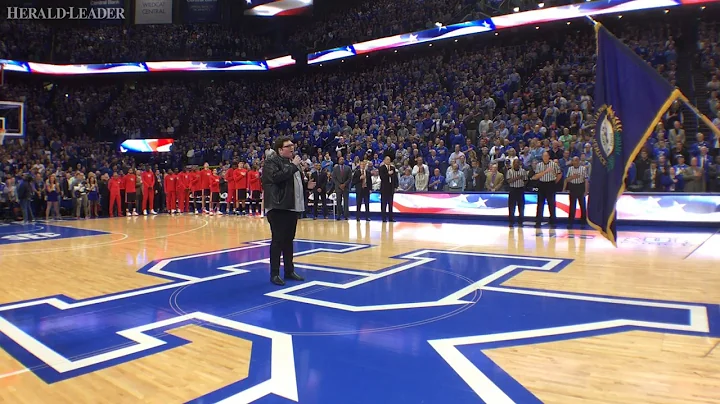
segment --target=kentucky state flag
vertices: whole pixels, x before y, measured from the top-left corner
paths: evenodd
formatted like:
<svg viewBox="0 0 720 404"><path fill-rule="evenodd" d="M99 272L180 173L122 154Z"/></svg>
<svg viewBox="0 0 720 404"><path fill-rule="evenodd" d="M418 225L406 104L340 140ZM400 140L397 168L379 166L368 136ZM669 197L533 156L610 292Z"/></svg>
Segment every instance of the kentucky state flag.
<svg viewBox="0 0 720 404"><path fill-rule="evenodd" d="M587 211L589 224L615 245L617 240L616 225L616 202L625 190L625 179L630 166L647 141L663 114L681 94L679 90L675 89L657 72L642 59L600 24L596 22L597 48L596 82L595 97L596 113L590 120L591 127L595 126L592 141L592 164Z"/></svg>

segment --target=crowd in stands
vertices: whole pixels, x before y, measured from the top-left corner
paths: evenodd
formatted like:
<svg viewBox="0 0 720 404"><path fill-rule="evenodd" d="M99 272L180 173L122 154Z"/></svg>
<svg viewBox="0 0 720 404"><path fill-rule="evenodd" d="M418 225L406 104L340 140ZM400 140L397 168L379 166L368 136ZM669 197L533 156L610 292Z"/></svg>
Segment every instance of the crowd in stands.
<svg viewBox="0 0 720 404"><path fill-rule="evenodd" d="M592 152L588 122L593 113L595 39L589 27L557 42L538 40L515 46L488 46L475 42L456 49L421 54L409 60L390 56L344 69L315 69L290 78L247 77L242 79L191 79L119 83L103 86L59 84L51 90L39 83L13 82L1 89L0 99L24 99L28 106L29 141L22 145L15 140L0 149L0 177L5 178L0 197L7 207L17 180L28 174L34 179L38 210L43 208L42 182L54 172L58 178L99 177L127 171L137 164L133 158L119 153L115 145L98 143L87 136L91 131L112 137L173 137L177 139L171 154L155 157L148 163L161 181L166 172L192 165L218 166L218 177L241 161L260 168L274 136L292 135L304 159L306 178L316 169L328 173L336 163L355 167L364 159L378 166L384 154L392 153L401 175L401 191L503 191L508 185L488 183L488 175L503 174L516 158L530 171L547 150L564 171L575 156L591 171ZM678 192L720 191L720 161L718 141L711 133L685 133L679 105L671 107L629 173L629 191ZM622 35L630 46L670 80L674 79L676 53L669 27L653 30L631 29Z"/></svg>
<svg viewBox="0 0 720 404"><path fill-rule="evenodd" d="M358 6L336 12L305 30L297 33L300 38L300 42L316 50L322 50L389 36L433 28L436 22L447 25L459 22L465 15L464 11L473 6L476 2L472 0L378 0L380 1L364 2Z"/></svg>
<svg viewBox="0 0 720 404"><path fill-rule="evenodd" d="M92 63L179 60L235 60L262 59L289 54L298 46L308 50L321 50L367 40L430 28L437 22L448 24L457 23L476 2L472 0L382 0L363 2L357 6L338 11L302 24L288 32L286 40L280 45L266 34L257 34L248 29L210 24L173 24L128 26L116 24L86 27L49 27L41 22L9 20L0 23L0 59L10 59L57 63Z"/></svg>
<svg viewBox="0 0 720 404"><path fill-rule="evenodd" d="M714 124L720 128L720 44L720 24L704 22L699 26L699 38L698 49L700 57L700 63L708 81L705 88L699 90L707 92L707 105L711 114L710 118L714 120Z"/></svg>

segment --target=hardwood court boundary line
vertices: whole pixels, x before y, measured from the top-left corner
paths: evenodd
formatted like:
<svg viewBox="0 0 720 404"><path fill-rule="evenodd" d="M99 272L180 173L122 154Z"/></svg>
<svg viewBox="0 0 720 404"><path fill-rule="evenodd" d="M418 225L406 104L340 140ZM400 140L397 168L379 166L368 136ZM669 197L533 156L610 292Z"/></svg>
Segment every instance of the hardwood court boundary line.
<svg viewBox="0 0 720 404"><path fill-rule="evenodd" d="M27 250L23 250L23 252L14 254L12 253L7 254L3 253L3 257L11 257L35 254L35 253L56 252L72 251L103 246L112 246L121 245L129 243L136 243L172 237L193 232L208 226L210 222L207 220L203 219L203 225L187 230L170 234L148 238L125 240L129 238L129 234L123 233L109 232L108 235L123 235L124 237L118 240L111 241L92 244L86 244L81 246L67 247L60 247L49 249ZM96 237L94 236L83 236L75 238L92 237Z"/></svg>
<svg viewBox="0 0 720 404"><path fill-rule="evenodd" d="M714 237L718 235L720 235L720 228L718 228L718 229L695 248L688 254L683 258L683 261L687 259L698 250L708 241Z"/></svg>

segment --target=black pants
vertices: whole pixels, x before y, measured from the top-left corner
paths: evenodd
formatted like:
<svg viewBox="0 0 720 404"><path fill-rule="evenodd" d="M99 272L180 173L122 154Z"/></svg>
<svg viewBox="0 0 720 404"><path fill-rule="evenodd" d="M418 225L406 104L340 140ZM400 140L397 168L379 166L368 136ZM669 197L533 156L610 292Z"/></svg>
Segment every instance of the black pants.
<svg viewBox="0 0 720 404"><path fill-rule="evenodd" d="M325 191L321 192L313 191L313 216L316 217L318 216L318 207L322 205L322 213L323 217L327 218L327 195Z"/></svg>
<svg viewBox="0 0 720 404"><path fill-rule="evenodd" d="M126 211L127 210L129 210L131 214L133 211L137 211L140 205L138 203L137 205L135 189L134 191L134 188L132 193L126 191L125 196L126 201L125 202Z"/></svg>
<svg viewBox="0 0 720 404"><path fill-rule="evenodd" d="M509 195L508 199L509 219L510 224L515 224L515 210L517 205L519 215L518 213L519 218L518 223L521 224L524 222L524 208L525 204L524 197L524 188L516 188L510 187Z"/></svg>
<svg viewBox="0 0 720 404"><path fill-rule="evenodd" d="M389 217L389 220L393 220L393 203L394 193L391 189L390 191L381 191L381 216L383 221L386 221Z"/></svg>
<svg viewBox="0 0 720 404"><path fill-rule="evenodd" d="M338 187L335 191L336 197L337 217L344 216L345 219L348 219L349 214L348 209L349 211L349 188L346 187L344 191Z"/></svg>
<svg viewBox="0 0 720 404"><path fill-rule="evenodd" d="M585 184L572 184L572 183L568 185L570 199L569 216L569 225L572 225L574 222L576 214L576 202L579 202L581 213L581 224L587 224L587 215L585 195Z"/></svg>
<svg viewBox="0 0 720 404"><path fill-rule="evenodd" d="M363 188L358 185L359 189L358 187L356 194L356 218L360 221L360 216L361 206L365 205L365 218L369 220L369 210L370 192L370 188Z"/></svg>
<svg viewBox="0 0 720 404"><path fill-rule="evenodd" d="M556 184L555 180L550 182L538 182L538 197L536 219L536 224L540 225L542 221L545 203L547 201L550 214L549 224L554 226L556 219L555 211L556 207L555 199L556 193Z"/></svg>
<svg viewBox="0 0 720 404"><path fill-rule="evenodd" d="M109 216L110 204L110 197L109 192L102 192L100 196L101 214L102 217L107 217Z"/></svg>
<svg viewBox="0 0 720 404"><path fill-rule="evenodd" d="M127 207L125 197L126 191L124 190L120 190L120 198L121 208L119 213L118 211L118 216L122 216L125 214Z"/></svg>
<svg viewBox="0 0 720 404"><path fill-rule="evenodd" d="M272 236L270 250L270 265L271 277L279 276L280 262L280 257L282 253L285 275L294 272L293 253L293 242L296 233L298 218L298 212L274 209L269 211L266 215L271 228L271 232Z"/></svg>

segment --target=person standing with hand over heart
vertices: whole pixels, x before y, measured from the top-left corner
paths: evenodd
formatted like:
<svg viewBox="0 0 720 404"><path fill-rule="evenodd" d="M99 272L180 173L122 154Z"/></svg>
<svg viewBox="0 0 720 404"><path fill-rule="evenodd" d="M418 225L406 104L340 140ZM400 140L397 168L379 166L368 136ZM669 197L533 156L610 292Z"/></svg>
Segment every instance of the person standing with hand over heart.
<svg viewBox="0 0 720 404"><path fill-rule="evenodd" d="M395 191L398 188L399 180L398 174L396 168L391 163L391 157L386 155L379 169L379 174L381 181L380 189L381 197L381 214L383 222L387 222L388 216L390 222L394 222L393 213L393 199Z"/></svg>

